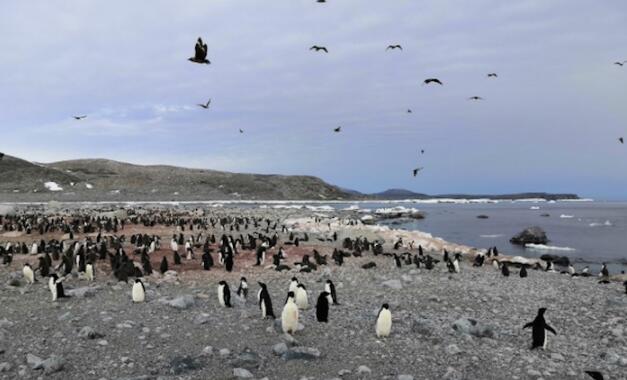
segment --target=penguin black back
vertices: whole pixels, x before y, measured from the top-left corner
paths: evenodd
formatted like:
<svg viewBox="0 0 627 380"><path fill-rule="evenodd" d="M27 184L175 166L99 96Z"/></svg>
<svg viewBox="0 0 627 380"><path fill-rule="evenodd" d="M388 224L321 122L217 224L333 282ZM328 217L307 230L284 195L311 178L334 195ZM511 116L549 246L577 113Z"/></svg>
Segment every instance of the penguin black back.
<svg viewBox="0 0 627 380"><path fill-rule="evenodd" d="M328 292L324 291L319 295L316 305L316 317L318 322L324 322L324 323L328 322L329 303L329 299L330 295Z"/></svg>

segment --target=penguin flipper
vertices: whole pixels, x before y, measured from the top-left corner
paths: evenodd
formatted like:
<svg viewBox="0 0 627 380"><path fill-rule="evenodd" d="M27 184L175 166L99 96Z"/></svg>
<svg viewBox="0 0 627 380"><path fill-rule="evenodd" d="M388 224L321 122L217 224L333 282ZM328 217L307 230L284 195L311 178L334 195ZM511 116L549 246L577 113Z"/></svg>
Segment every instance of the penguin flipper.
<svg viewBox="0 0 627 380"><path fill-rule="evenodd" d="M546 323L545 327L547 330L551 332L555 335L557 335L556 331L550 326L547 324Z"/></svg>
<svg viewBox="0 0 627 380"><path fill-rule="evenodd" d="M525 329L533 326L533 322L530 322L526 324L523 326L523 329Z"/></svg>

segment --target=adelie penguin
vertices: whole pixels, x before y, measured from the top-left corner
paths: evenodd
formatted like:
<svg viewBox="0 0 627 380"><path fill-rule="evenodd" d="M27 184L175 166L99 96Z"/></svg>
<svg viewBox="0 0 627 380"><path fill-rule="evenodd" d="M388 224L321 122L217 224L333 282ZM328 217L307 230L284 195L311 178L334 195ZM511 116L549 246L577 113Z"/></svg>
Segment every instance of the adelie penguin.
<svg viewBox="0 0 627 380"><path fill-rule="evenodd" d="M324 322L324 323L328 322L329 305L332 302L330 293L323 291L319 296L317 300L316 307L316 317L318 322Z"/></svg>
<svg viewBox="0 0 627 380"><path fill-rule="evenodd" d="M384 303L379 311L376 323L376 337L386 337L390 335L392 323L392 316L387 303Z"/></svg>
<svg viewBox="0 0 627 380"><path fill-rule="evenodd" d="M161 274L163 274L168 271L168 262L166 257L164 256L161 262L160 266L160 270Z"/></svg>
<svg viewBox="0 0 627 380"><path fill-rule="evenodd" d="M295 302L299 309L305 310L309 308L308 299L308 295L305 286L302 284L298 284L298 285L295 292Z"/></svg>
<svg viewBox="0 0 627 380"><path fill-rule="evenodd" d="M55 301L60 298L65 298L67 297L64 292L62 281L55 273L54 273L50 275L49 280L49 288L51 292L52 296L52 301Z"/></svg>
<svg viewBox="0 0 627 380"><path fill-rule="evenodd" d="M292 334L296 332L298 325L299 315L299 311L297 306L295 302L295 295L293 291L288 292L287 301L283 308L281 316L281 324L283 332L288 334Z"/></svg>
<svg viewBox="0 0 627 380"><path fill-rule="evenodd" d="M85 266L85 277L88 281L93 282L95 279L95 270L94 265L90 262L88 262Z"/></svg>
<svg viewBox="0 0 627 380"><path fill-rule="evenodd" d="M507 263L503 263L501 268L501 272L503 276L508 277L509 277L510 272L508 267Z"/></svg>
<svg viewBox="0 0 627 380"><path fill-rule="evenodd" d="M258 300L259 306L261 313L262 318L270 318L274 319L276 318L274 314L271 300L266 284L262 283L263 282L258 282L260 289L258 293Z"/></svg>
<svg viewBox="0 0 627 380"><path fill-rule="evenodd" d="M555 335L557 335L556 331L550 326L546 322L544 316L545 311L546 313L546 308L540 308L536 317L533 321L528 323L524 325L523 329L527 328L532 327L532 344L531 349L535 349L539 347L546 349L547 343L548 342L547 335L547 330L551 332Z"/></svg>
<svg viewBox="0 0 627 380"><path fill-rule="evenodd" d="M203 269L207 271L214 265L213 259L210 253L211 252L205 251L202 256Z"/></svg>
<svg viewBox="0 0 627 380"><path fill-rule="evenodd" d="M522 278L526 278L528 274L527 273L526 264L524 264L521 268L520 273L519 271L519 276Z"/></svg>
<svg viewBox="0 0 627 380"><path fill-rule="evenodd" d="M241 299L246 300L248 293L248 285L247 281L245 277L242 277L240 280L239 286L236 293Z"/></svg>
<svg viewBox="0 0 627 380"><path fill-rule="evenodd" d="M226 281L220 281L218 287L217 291L218 295L218 299L221 306L230 308L231 306L232 308L230 301L231 294L230 293L230 289Z"/></svg>
<svg viewBox="0 0 627 380"><path fill-rule="evenodd" d="M337 302L336 290L334 284L331 280L327 280L325 284L325 292L329 293L331 297L333 306L334 305L339 305L338 300Z"/></svg>
<svg viewBox="0 0 627 380"><path fill-rule="evenodd" d="M30 264L26 263L27 264L24 264L22 272L27 284L34 284L35 280L35 274Z"/></svg>
<svg viewBox="0 0 627 380"><path fill-rule="evenodd" d="M141 280L140 279L136 279L134 285L133 283L132 292L132 301L135 303L141 303L145 301L145 288Z"/></svg>

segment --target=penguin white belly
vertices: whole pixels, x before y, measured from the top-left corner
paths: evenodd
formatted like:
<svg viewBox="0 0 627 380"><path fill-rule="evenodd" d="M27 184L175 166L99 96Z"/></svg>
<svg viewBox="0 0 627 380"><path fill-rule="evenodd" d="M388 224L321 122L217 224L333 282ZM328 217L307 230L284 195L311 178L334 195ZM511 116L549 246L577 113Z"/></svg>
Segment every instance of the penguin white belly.
<svg viewBox="0 0 627 380"><path fill-rule="evenodd" d="M293 302L288 302L283 309L281 319L283 332L286 333L292 333L292 334L296 331L298 324L299 313L298 308Z"/></svg>
<svg viewBox="0 0 627 380"><path fill-rule="evenodd" d="M392 319L391 312L388 310L382 310L377 320L376 329L376 333L377 337L384 337L389 336L391 331Z"/></svg>
<svg viewBox="0 0 627 380"><path fill-rule="evenodd" d="M94 269L92 264L87 264L86 267L86 277L88 281L94 281Z"/></svg>
<svg viewBox="0 0 627 380"><path fill-rule="evenodd" d="M38 252L38 246L35 244L34 243L31 247L31 249L30 253L33 255L37 254Z"/></svg>
<svg viewBox="0 0 627 380"><path fill-rule="evenodd" d="M298 288L296 292L295 298L295 302L298 308L303 310L308 308L308 297L306 291L300 288Z"/></svg>
<svg viewBox="0 0 627 380"><path fill-rule="evenodd" d="M219 304L224 307L225 305L224 294L224 290L223 286L219 286L218 289L218 296Z"/></svg>
<svg viewBox="0 0 627 380"><path fill-rule="evenodd" d="M261 302L261 312L262 318L266 318L267 317L266 310L265 302Z"/></svg>
<svg viewBox="0 0 627 380"><path fill-rule="evenodd" d="M497 270L499 269L499 265L497 261L496 260L492 262L493 267Z"/></svg>
<svg viewBox="0 0 627 380"><path fill-rule="evenodd" d="M459 263L456 259L453 263L454 268L455 272L455 273L459 273L460 272Z"/></svg>
<svg viewBox="0 0 627 380"><path fill-rule="evenodd" d="M49 288L51 292L52 296L52 301L56 301L57 299L57 290L55 280L51 277L49 281Z"/></svg>
<svg viewBox="0 0 627 380"><path fill-rule="evenodd" d="M29 267L25 266L23 269L23 274L28 284L33 284L34 282L34 274L33 270Z"/></svg>
<svg viewBox="0 0 627 380"><path fill-rule="evenodd" d="M132 298L133 302L138 303L144 302L145 300L145 293L143 288L141 284L136 282L133 286L132 291Z"/></svg>
<svg viewBox="0 0 627 380"><path fill-rule="evenodd" d="M544 336L543 347L542 345L543 350L546 350L547 345L548 341L548 336L547 331L548 330L544 329Z"/></svg>

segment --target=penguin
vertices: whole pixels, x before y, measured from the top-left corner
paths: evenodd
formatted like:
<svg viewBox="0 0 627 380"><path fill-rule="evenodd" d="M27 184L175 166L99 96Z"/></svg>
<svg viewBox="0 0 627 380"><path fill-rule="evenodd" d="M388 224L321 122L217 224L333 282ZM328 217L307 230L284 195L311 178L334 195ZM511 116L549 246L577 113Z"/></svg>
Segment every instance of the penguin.
<svg viewBox="0 0 627 380"><path fill-rule="evenodd" d="M88 262L85 266L85 275L87 280L91 282L93 282L95 278L95 270L94 265L90 262Z"/></svg>
<svg viewBox="0 0 627 380"><path fill-rule="evenodd" d="M387 303L384 303L379 311L376 323L376 337L386 337L390 335L392 323L392 316Z"/></svg>
<svg viewBox="0 0 627 380"><path fill-rule="evenodd" d="M585 371L586 374L591 378L595 380L604 380L604 376L600 372L596 371Z"/></svg>
<svg viewBox="0 0 627 380"><path fill-rule="evenodd" d="M166 257L164 256L160 265L160 270L161 274L163 274L168 271L168 262Z"/></svg>
<svg viewBox="0 0 627 380"><path fill-rule="evenodd" d="M208 271L214 264L213 259L210 253L211 252L205 251L202 256L203 269Z"/></svg>
<svg viewBox="0 0 627 380"><path fill-rule="evenodd" d="M49 288L51 292L52 296L52 301L55 301L60 298L66 298L67 296L65 295L63 287L62 282L55 273L51 274L51 275L49 279Z"/></svg>
<svg viewBox="0 0 627 380"><path fill-rule="evenodd" d="M585 267L584 267L582 271L581 276L585 277L589 277L590 276L589 271L589 267L587 266Z"/></svg>
<svg viewBox="0 0 627 380"><path fill-rule="evenodd" d="M226 281L220 281L218 287L217 294L218 292L218 299L221 306L229 308L232 307L230 303L230 289Z"/></svg>
<svg viewBox="0 0 627 380"><path fill-rule="evenodd" d="M299 315L299 311L297 306L295 303L295 295L293 291L288 292L287 301L283 308L281 316L281 323L283 332L288 334L292 334L296 332L298 325Z"/></svg>
<svg viewBox="0 0 627 380"><path fill-rule="evenodd" d="M325 284L325 292L329 293L332 299L332 304L335 305L339 305L338 300L337 302L336 290L334 284L331 280L327 280Z"/></svg>
<svg viewBox="0 0 627 380"><path fill-rule="evenodd" d="M288 292L295 292L297 288L299 283L297 278L296 277L292 277L291 281L289 285Z"/></svg>
<svg viewBox="0 0 627 380"><path fill-rule="evenodd" d="M453 262L453 268L455 273L460 273L460 265L459 267L460 255L456 253Z"/></svg>
<svg viewBox="0 0 627 380"><path fill-rule="evenodd" d="M302 284L298 284L298 285L295 292L295 302L298 307L298 308L303 310L308 309L308 295L305 286Z"/></svg>
<svg viewBox="0 0 627 380"><path fill-rule="evenodd" d="M258 300L259 307L261 311L261 315L263 319L270 318L274 319L276 318L274 314L271 299L265 283L259 282L258 283L261 289L260 289L257 296Z"/></svg>
<svg viewBox="0 0 627 380"><path fill-rule="evenodd" d="M399 268L403 267L402 266L400 258L395 252L393 255L396 267Z"/></svg>
<svg viewBox="0 0 627 380"><path fill-rule="evenodd" d="M602 263L602 267L599 274L599 277L608 277L609 275L609 271L608 271L606 263Z"/></svg>
<svg viewBox="0 0 627 380"><path fill-rule="evenodd" d="M32 284L36 281L35 277L35 273L30 265L31 264L25 263L22 270L24 278L26 279L27 284Z"/></svg>
<svg viewBox="0 0 627 380"><path fill-rule="evenodd" d="M510 272L508 267L507 263L503 263L502 265L501 272L503 276L508 277L509 277Z"/></svg>
<svg viewBox="0 0 627 380"><path fill-rule="evenodd" d="M224 261L225 268L227 272L231 272L233 269L234 262L232 253L229 253L225 256Z"/></svg>
<svg viewBox="0 0 627 380"><path fill-rule="evenodd" d="M547 338L547 330L551 332L555 335L557 335L556 331L550 326L546 322L544 318L544 314L547 308L540 308L536 317L533 321L528 323L524 325L523 329L530 327L532 327L532 345L531 350L540 347L546 349L548 339Z"/></svg>
<svg viewBox="0 0 627 380"><path fill-rule="evenodd" d="M174 251L174 265L181 265L181 258L178 252L176 251Z"/></svg>
<svg viewBox="0 0 627 380"><path fill-rule="evenodd" d="M319 296L316 305L316 317L318 322L322 322L327 323L328 321L328 317L330 301L332 302L330 293L323 291Z"/></svg>
<svg viewBox="0 0 627 380"><path fill-rule="evenodd" d="M576 271L574 267L570 264L568 266L568 273L572 276L574 276L576 273Z"/></svg>
<svg viewBox="0 0 627 380"><path fill-rule="evenodd" d="M245 277L241 277L239 286L236 292L238 296L244 300L246 300L248 293L248 285L247 281Z"/></svg>
<svg viewBox="0 0 627 380"><path fill-rule="evenodd" d="M132 299L134 303L140 303L145 301L145 288L141 280L140 279L136 279L134 285L133 283L132 292Z"/></svg>
<svg viewBox="0 0 627 380"><path fill-rule="evenodd" d="M625 294L627 294L627 281L625 281L624 280L623 285L625 288Z"/></svg>
<svg viewBox="0 0 627 380"><path fill-rule="evenodd" d="M526 278L527 276L527 272L526 265L523 265L521 268L520 273L519 271L519 276L522 278Z"/></svg>
<svg viewBox="0 0 627 380"><path fill-rule="evenodd" d="M500 269L498 260L494 259L492 261L492 265L495 270L499 270Z"/></svg>
<svg viewBox="0 0 627 380"><path fill-rule="evenodd" d="M39 257L39 265L37 269L39 270L41 276L43 277L47 277L49 276L50 268L50 263L47 261L45 256L43 257Z"/></svg>

